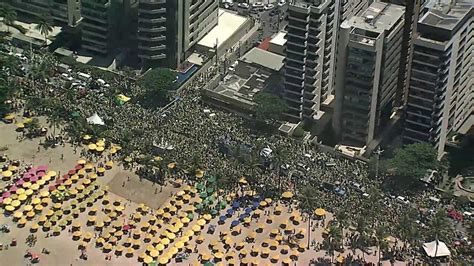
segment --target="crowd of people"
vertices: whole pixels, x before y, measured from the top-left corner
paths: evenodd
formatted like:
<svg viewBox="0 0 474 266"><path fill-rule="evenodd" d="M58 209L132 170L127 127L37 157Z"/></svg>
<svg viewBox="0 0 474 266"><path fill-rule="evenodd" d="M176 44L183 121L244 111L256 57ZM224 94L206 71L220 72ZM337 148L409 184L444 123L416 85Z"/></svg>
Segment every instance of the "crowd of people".
<svg viewBox="0 0 474 266"><path fill-rule="evenodd" d="M184 90L179 91L179 97L171 104L165 108L151 108L142 106L138 99L143 92L141 88L135 84L129 87L124 85L124 78L109 79L110 87L93 90L86 88L65 88L58 74L49 78L50 82L34 81L26 78L22 79L28 97L39 97L43 99L57 99L64 110L63 119L72 124L74 119L68 115L75 112L85 118L97 113L104 121L106 125L93 127L110 141L122 145L125 157L154 153L177 165L177 168L185 170L192 165L205 171L207 175L238 178L251 176L265 188L269 183L281 191L293 190L297 197L305 197L304 189L315 188L313 202L335 214L338 219L347 226L355 228L364 227L371 232L377 227L383 226L387 228L387 235L393 235L399 239L403 239L399 224L402 217L409 215L419 229L424 227L433 214L419 211L424 208L434 210L439 207L428 199L435 193L431 191L422 193L410 198L411 203L407 204L380 192L381 179L369 178L368 166L364 163L343 158L337 155L323 152L314 146L281 136L260 134L248 125L248 121L236 115L207 106L201 99L200 89L211 79L217 75L218 69L212 67L206 72L201 74ZM243 145L250 147L249 152L257 160L257 164L240 160L220 149L220 141L223 137L230 140L238 146ZM400 249L396 244L392 254L400 259L409 259L416 247L410 248L407 244ZM259 150L266 147L274 151L273 157L283 161L272 161L272 157L261 158ZM133 99L122 105L115 103L115 97L119 92ZM49 114L48 105L38 105L31 111L37 114ZM175 174L184 176L183 172L177 171ZM263 166L265 161L270 161L269 165ZM71 142L82 140L71 138ZM82 135L95 132L81 132ZM419 235L418 240L423 241Z"/></svg>

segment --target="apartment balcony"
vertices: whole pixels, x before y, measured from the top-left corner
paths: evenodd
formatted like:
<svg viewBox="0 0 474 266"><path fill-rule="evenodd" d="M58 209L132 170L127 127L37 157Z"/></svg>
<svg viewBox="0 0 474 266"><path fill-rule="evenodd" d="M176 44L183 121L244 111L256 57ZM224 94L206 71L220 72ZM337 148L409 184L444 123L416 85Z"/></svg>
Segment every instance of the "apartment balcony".
<svg viewBox="0 0 474 266"><path fill-rule="evenodd" d="M150 28L146 27L141 27L140 24L138 28L139 32L152 32L150 33L164 32L166 31L166 27L163 26L159 27L154 27Z"/></svg>
<svg viewBox="0 0 474 266"><path fill-rule="evenodd" d="M303 85L304 87L303 81L297 82L299 81L293 80L291 81L287 79L285 79L284 84L286 85L293 86L299 88L301 88L301 91L303 91Z"/></svg>
<svg viewBox="0 0 474 266"><path fill-rule="evenodd" d="M139 52L138 57L140 58L150 60L157 60L164 59L166 58L166 54L161 53L159 54L154 55L140 54Z"/></svg>
<svg viewBox="0 0 474 266"><path fill-rule="evenodd" d="M148 35L141 33L142 34L138 34L137 39L143 41L164 41L166 40L166 36L162 35L158 36Z"/></svg>
<svg viewBox="0 0 474 266"><path fill-rule="evenodd" d="M292 22L287 25L287 29L288 31L291 30L296 30L307 31L308 29L308 24L306 23L302 23Z"/></svg>
<svg viewBox="0 0 474 266"><path fill-rule="evenodd" d="M108 37L108 32L102 33L104 32L99 32L87 30L83 30L83 37L87 37L86 38L89 36L99 39L103 40L107 40L109 36Z"/></svg>
<svg viewBox="0 0 474 266"><path fill-rule="evenodd" d="M107 54L107 48L102 46L98 46L91 44L84 43L80 46L84 49L98 53L105 54Z"/></svg>
<svg viewBox="0 0 474 266"><path fill-rule="evenodd" d="M290 12L288 12L288 14L287 18L289 22L289 24L293 24L293 22L298 22L302 23L306 25L309 21L308 20L309 16L304 17L306 18L298 17L297 17Z"/></svg>
<svg viewBox="0 0 474 266"><path fill-rule="evenodd" d="M82 22L84 27L86 27L96 29L101 32L107 32L109 29L109 25L107 24L102 24L92 23L85 18L83 18ZM86 31L90 31L92 30L88 30Z"/></svg>
<svg viewBox="0 0 474 266"><path fill-rule="evenodd" d="M107 46L107 38L102 39L98 39L94 38L89 35L83 34L82 37L82 42L92 43L96 44L100 46Z"/></svg>
<svg viewBox="0 0 474 266"><path fill-rule="evenodd" d="M306 49L293 46L291 44L287 44L285 48L286 50L287 55L289 54L293 54L304 57L307 55Z"/></svg>
<svg viewBox="0 0 474 266"><path fill-rule="evenodd" d="M153 51L157 51L166 49L166 45L152 45L148 46L144 45L140 45L137 47L141 50Z"/></svg>
<svg viewBox="0 0 474 266"><path fill-rule="evenodd" d="M288 102L292 103L294 104L289 106L293 106L296 110L296 107L298 111L300 108L299 106L302 104L303 100L303 99L301 96L301 94L298 94L293 91L289 90L285 90L284 92L285 94L283 97L284 100ZM294 106L297 105L298 107Z"/></svg>
<svg viewBox="0 0 474 266"><path fill-rule="evenodd" d="M305 67L303 63L297 64L295 64L290 62L286 62L284 68L287 69L294 71L298 71L297 72L301 71L305 71Z"/></svg>
<svg viewBox="0 0 474 266"><path fill-rule="evenodd" d="M307 32L303 32L299 33L290 31L288 31L286 35L287 37L287 40L288 42L292 40L289 38L288 37L290 37L298 39L295 43L297 44L301 42L304 42L308 36Z"/></svg>
<svg viewBox="0 0 474 266"><path fill-rule="evenodd" d="M304 76L303 72L297 71L293 71L286 69L285 72L284 76L286 77L290 77L295 79L304 80Z"/></svg>
<svg viewBox="0 0 474 266"><path fill-rule="evenodd" d="M139 6L138 11L139 17L141 13L142 14L149 14L153 15L160 14L165 14L166 12L166 8L154 8L148 9Z"/></svg>
<svg viewBox="0 0 474 266"><path fill-rule="evenodd" d="M139 15L138 20L139 24L140 22L145 23L162 23L166 22L166 17L150 18L144 17Z"/></svg>

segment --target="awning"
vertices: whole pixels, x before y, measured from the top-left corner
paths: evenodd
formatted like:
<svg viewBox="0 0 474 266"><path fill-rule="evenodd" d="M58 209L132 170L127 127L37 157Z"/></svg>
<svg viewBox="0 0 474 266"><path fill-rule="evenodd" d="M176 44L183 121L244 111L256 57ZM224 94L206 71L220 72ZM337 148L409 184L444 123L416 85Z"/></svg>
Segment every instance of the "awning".
<svg viewBox="0 0 474 266"><path fill-rule="evenodd" d="M87 117L87 122L90 124L100 125L104 125L105 124L103 120L99 117L97 113L94 114L94 115L88 118Z"/></svg>
<svg viewBox="0 0 474 266"><path fill-rule="evenodd" d="M450 256L451 253L445 243L438 240L436 240L431 242L423 244L423 248L428 256L431 257L441 257Z"/></svg>

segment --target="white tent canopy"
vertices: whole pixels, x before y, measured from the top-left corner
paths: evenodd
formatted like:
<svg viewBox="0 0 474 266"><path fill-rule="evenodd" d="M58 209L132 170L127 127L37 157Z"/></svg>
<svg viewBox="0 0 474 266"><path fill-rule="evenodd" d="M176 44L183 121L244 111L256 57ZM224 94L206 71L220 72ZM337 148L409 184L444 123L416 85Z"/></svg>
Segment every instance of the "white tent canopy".
<svg viewBox="0 0 474 266"><path fill-rule="evenodd" d="M431 242L423 244L423 248L429 257L441 257L450 256L451 253L445 243L437 240Z"/></svg>
<svg viewBox="0 0 474 266"><path fill-rule="evenodd" d="M95 113L95 114L88 118L87 117L87 122L90 124L100 125L104 125L105 124L103 120L99 117L97 113Z"/></svg>

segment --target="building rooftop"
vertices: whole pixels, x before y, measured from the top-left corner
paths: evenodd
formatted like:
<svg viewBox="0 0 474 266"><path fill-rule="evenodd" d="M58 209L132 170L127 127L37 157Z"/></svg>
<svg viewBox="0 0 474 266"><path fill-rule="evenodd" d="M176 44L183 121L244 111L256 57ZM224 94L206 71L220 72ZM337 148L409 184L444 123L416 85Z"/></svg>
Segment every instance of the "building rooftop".
<svg viewBox="0 0 474 266"><path fill-rule="evenodd" d="M279 31L270 41L271 44L280 45L278 46L283 46L286 42L285 35L286 37L286 32L284 31Z"/></svg>
<svg viewBox="0 0 474 266"><path fill-rule="evenodd" d="M218 47L221 45L243 26L247 20L247 18L225 10L220 8L219 11L218 24L207 34L198 42L198 45L210 48L215 48L217 42Z"/></svg>
<svg viewBox="0 0 474 266"><path fill-rule="evenodd" d="M461 22L464 17L470 13L473 13L474 2L471 0L458 0L454 2L446 0L441 0L430 6L429 11L419 20L419 24L420 23L431 26L445 29L450 30L454 30L457 25Z"/></svg>
<svg viewBox="0 0 474 266"><path fill-rule="evenodd" d="M360 16L354 16L345 21L345 25L350 27L368 31L377 35L384 32L389 30L396 25L399 20L404 17L405 7L397 5L379 2L373 2Z"/></svg>
<svg viewBox="0 0 474 266"><path fill-rule="evenodd" d="M247 63L252 64L256 64L266 68L271 69L277 72L281 70L284 65L284 61L285 57L280 55L257 48L253 48L241 58L241 60Z"/></svg>
<svg viewBox="0 0 474 266"><path fill-rule="evenodd" d="M308 8L312 6L318 6L323 2L326 0L290 0L289 2L291 5L303 8Z"/></svg>
<svg viewBox="0 0 474 266"><path fill-rule="evenodd" d="M256 94L263 90L274 90L281 81L279 75L275 75L283 66L283 61L284 57L258 48L253 48L238 61L234 71L225 76L224 80L215 88L206 90L206 94L213 99L231 106L235 106L240 110L251 110L255 103L253 100Z"/></svg>

